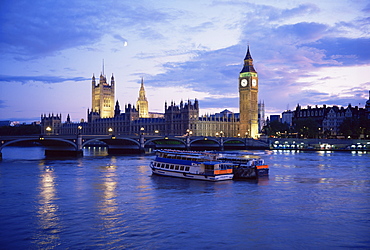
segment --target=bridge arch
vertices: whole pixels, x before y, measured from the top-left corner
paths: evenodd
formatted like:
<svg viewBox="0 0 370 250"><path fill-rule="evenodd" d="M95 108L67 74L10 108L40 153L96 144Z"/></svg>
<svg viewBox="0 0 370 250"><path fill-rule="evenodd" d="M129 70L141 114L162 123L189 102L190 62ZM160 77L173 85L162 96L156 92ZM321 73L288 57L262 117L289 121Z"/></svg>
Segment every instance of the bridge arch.
<svg viewBox="0 0 370 250"><path fill-rule="evenodd" d="M218 150L221 148L221 144L219 140L215 138L204 137L202 138L192 138L190 139L189 148L195 150Z"/></svg>
<svg viewBox="0 0 370 250"><path fill-rule="evenodd" d="M66 139L58 138L42 138L44 137L37 139L26 138L22 139L11 140L4 143L0 148L0 152L5 147L12 144L20 142L24 142L28 141L33 142L37 142L46 147L48 143L46 142L51 141L58 141L63 142L70 146L72 146L76 151L78 148L78 147L76 143L72 141Z"/></svg>
<svg viewBox="0 0 370 250"><path fill-rule="evenodd" d="M224 143L233 142L238 142L245 145L245 140L241 138L228 138L224 140Z"/></svg>
<svg viewBox="0 0 370 250"><path fill-rule="evenodd" d="M150 139L145 142L145 145L147 145L151 143L151 142L158 141L176 141L181 143L185 145L186 143L183 139L175 138L169 138L166 137L162 138L156 138Z"/></svg>
<svg viewBox="0 0 370 250"><path fill-rule="evenodd" d="M173 137L163 137L161 138L153 138L145 141L144 146L145 148L149 148L153 146L156 148L168 148L181 149L185 149L186 147L186 141L183 140L185 139Z"/></svg>
<svg viewBox="0 0 370 250"><path fill-rule="evenodd" d="M94 141L101 141L107 144L109 148L109 145L111 145L107 142L116 142L114 145L120 145L117 142L124 141L129 141L138 146L139 147L140 147L140 143L136 140L131 138L121 138L117 137L114 139L112 138L103 137L99 138L95 138L86 140L82 143L82 147L83 147L90 143ZM124 145L123 143L122 145Z"/></svg>

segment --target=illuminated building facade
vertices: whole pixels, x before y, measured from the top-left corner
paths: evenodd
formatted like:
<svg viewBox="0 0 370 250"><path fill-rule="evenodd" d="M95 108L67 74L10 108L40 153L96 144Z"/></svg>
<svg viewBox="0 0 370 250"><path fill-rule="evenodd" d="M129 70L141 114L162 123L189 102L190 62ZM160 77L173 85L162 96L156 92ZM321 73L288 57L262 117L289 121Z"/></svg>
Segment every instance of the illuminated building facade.
<svg viewBox="0 0 370 250"><path fill-rule="evenodd" d="M109 85L107 82L106 76L102 73L100 76L98 85L97 83L96 85L96 80L94 75L93 74L92 81L92 108L91 112L98 113L100 118L106 118L113 117L114 115L115 88L115 82L113 74L112 73L111 82Z"/></svg>
<svg viewBox="0 0 370 250"><path fill-rule="evenodd" d="M139 93L139 95L136 106L139 112L139 117L142 118L149 118L149 114L148 103L145 93L143 78L141 80L141 85Z"/></svg>
<svg viewBox="0 0 370 250"><path fill-rule="evenodd" d="M240 114L225 110L217 114L209 115L199 116L199 104L198 100L184 102L182 101L177 105L173 102L169 105L165 102L164 113L155 113L149 112L148 105L148 101L146 97L143 78L142 80L136 105L127 104L121 112L120 103L114 99L115 95L114 91L115 81L112 74L110 85L107 82L103 72L100 76L98 85L93 75L92 79L92 109L87 111L87 122L71 123L69 115L66 123L61 123L61 116L57 118L57 122L52 124L52 130L48 133L57 134L96 134L94 135L113 133L117 135L136 135L140 134L151 135L181 135L204 136L247 137L258 138L258 115L264 116L264 106L260 106L260 111L257 103L258 87L258 77L253 65L253 60L248 46L247 54L244 60L244 66L239 76ZM41 118L42 131L45 132L46 125L51 117L43 116ZM54 131L54 127L59 129ZM264 117L260 117L263 121Z"/></svg>
<svg viewBox="0 0 370 250"><path fill-rule="evenodd" d="M249 47L248 45L247 53L244 60L244 65L239 75L239 100L240 120L240 124L239 133L244 137L258 138L258 75L253 65L253 60L250 53Z"/></svg>

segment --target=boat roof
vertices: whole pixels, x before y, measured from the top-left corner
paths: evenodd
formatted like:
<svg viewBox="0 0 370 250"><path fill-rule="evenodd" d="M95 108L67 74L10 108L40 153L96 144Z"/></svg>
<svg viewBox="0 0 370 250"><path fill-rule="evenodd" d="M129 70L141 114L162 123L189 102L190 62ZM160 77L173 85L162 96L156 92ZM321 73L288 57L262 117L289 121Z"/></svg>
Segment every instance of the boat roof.
<svg viewBox="0 0 370 250"><path fill-rule="evenodd" d="M173 150L167 149L169 150L158 150L157 152L173 154L184 155L190 155L194 156L207 155L215 155L217 154L208 152L194 151L187 151L177 150Z"/></svg>

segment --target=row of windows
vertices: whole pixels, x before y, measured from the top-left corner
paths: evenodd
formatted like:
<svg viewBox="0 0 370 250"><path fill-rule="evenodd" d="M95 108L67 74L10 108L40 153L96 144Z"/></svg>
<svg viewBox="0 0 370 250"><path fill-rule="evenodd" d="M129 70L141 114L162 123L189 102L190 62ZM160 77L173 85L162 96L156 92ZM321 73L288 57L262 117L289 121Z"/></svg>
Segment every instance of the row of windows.
<svg viewBox="0 0 370 250"><path fill-rule="evenodd" d="M323 115L323 111L300 111L299 113L299 117L314 116L321 116Z"/></svg>
<svg viewBox="0 0 370 250"><path fill-rule="evenodd" d="M160 154L160 157L172 159L186 160L195 161L199 161L200 159L198 158L190 157L183 155L167 154Z"/></svg>
<svg viewBox="0 0 370 250"><path fill-rule="evenodd" d="M164 169L168 169L184 171L189 171L190 169L190 167L188 166L177 165L161 163L156 163L155 161L154 165L155 167Z"/></svg>

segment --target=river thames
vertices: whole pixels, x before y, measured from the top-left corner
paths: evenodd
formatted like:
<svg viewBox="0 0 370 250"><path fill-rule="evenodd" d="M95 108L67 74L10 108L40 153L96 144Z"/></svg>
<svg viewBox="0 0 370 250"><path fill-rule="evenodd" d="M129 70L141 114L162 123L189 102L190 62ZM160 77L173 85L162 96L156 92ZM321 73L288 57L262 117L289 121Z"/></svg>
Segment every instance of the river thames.
<svg viewBox="0 0 370 250"><path fill-rule="evenodd" d="M256 181L227 181L214 183L157 176L152 176L149 164L155 155L108 156L103 148L85 149L84 157L76 159L44 159L42 148L34 147L27 148L7 147L3 149L3 159L0 164L0 249L325 249L370 248L370 152L305 152L283 151L248 151L260 155L270 167L270 177Z"/></svg>

